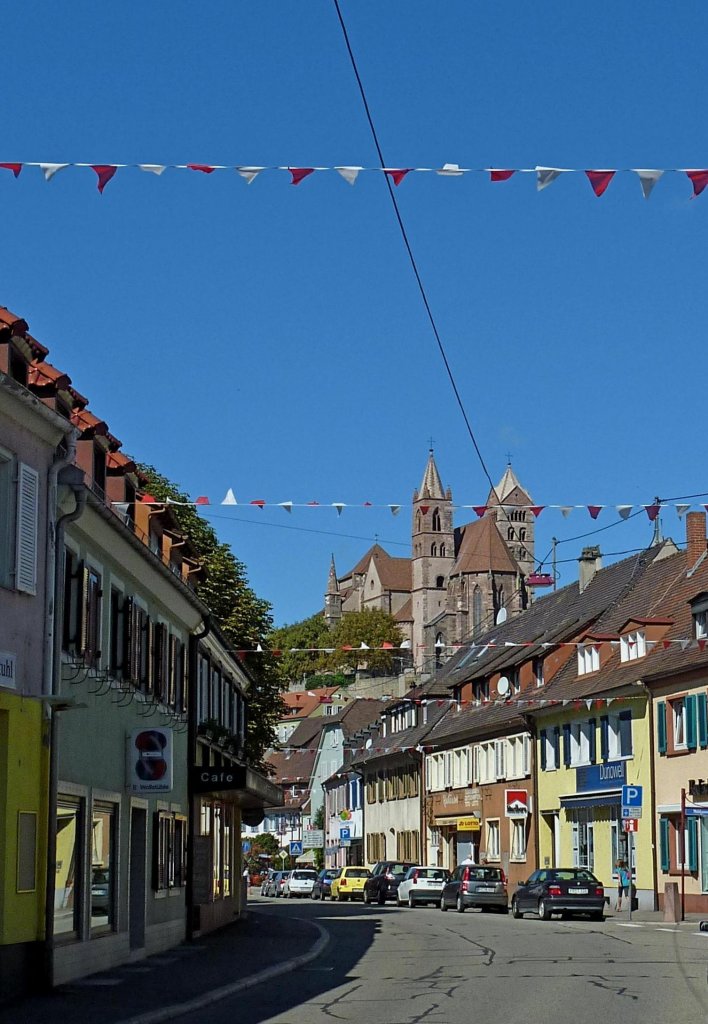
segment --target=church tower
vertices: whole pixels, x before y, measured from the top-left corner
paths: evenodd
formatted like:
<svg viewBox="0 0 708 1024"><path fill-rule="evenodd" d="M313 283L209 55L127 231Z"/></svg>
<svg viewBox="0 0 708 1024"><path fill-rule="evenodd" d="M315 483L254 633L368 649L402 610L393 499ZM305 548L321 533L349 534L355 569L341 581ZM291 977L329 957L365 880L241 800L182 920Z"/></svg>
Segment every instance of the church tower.
<svg viewBox="0 0 708 1024"><path fill-rule="evenodd" d="M342 616L342 599L337 578L334 557L332 553L328 580L328 584L325 599L324 617L327 624L330 629L334 629L338 624Z"/></svg>
<svg viewBox="0 0 708 1024"><path fill-rule="evenodd" d="M435 650L426 651L424 644L426 640L425 626L445 613L448 575L454 562L454 536L452 520L452 494L449 488L445 492L431 448L420 488L413 496L412 551L412 611L413 627L412 636L414 663L419 668L429 666Z"/></svg>
<svg viewBox="0 0 708 1024"><path fill-rule="evenodd" d="M533 501L516 476L509 462L502 478L494 491L490 491L487 502L488 514L496 515L496 522L498 530L525 577L534 571L535 542L534 541L535 517L529 506L533 505Z"/></svg>

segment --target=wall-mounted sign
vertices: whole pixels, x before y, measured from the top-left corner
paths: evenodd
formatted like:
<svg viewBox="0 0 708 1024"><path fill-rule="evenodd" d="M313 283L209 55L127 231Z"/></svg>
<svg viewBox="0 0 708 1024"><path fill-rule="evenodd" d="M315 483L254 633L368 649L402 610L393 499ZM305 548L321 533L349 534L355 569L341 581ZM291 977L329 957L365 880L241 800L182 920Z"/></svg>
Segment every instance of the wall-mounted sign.
<svg viewBox="0 0 708 1024"><path fill-rule="evenodd" d="M133 793L167 793L173 789L173 734L171 729L162 727L154 727L147 729L136 729L129 733L127 740L126 779L126 788Z"/></svg>
<svg viewBox="0 0 708 1024"><path fill-rule="evenodd" d="M457 831L479 831L481 828L481 823L479 818L473 816L471 817L457 818Z"/></svg>
<svg viewBox="0 0 708 1024"><path fill-rule="evenodd" d="M603 763L576 768L576 788L578 792L584 792L602 790L621 789L626 782L626 761L608 761Z"/></svg>
<svg viewBox="0 0 708 1024"><path fill-rule="evenodd" d="M303 830L303 837L302 841L303 845L303 849L319 849L323 847L325 838L324 834L324 830L308 829Z"/></svg>
<svg viewBox="0 0 708 1024"><path fill-rule="evenodd" d="M505 816L509 818L524 818L528 816L529 812L529 804L528 791L519 789L507 789L505 792Z"/></svg>
<svg viewBox="0 0 708 1024"><path fill-rule="evenodd" d="M5 651L0 651L0 686L9 688L16 689L16 655Z"/></svg>
<svg viewBox="0 0 708 1024"><path fill-rule="evenodd" d="M233 765L229 767L192 766L190 768L190 780L193 792L198 793L211 793L221 791L231 791L245 788L246 780L246 767L238 765Z"/></svg>

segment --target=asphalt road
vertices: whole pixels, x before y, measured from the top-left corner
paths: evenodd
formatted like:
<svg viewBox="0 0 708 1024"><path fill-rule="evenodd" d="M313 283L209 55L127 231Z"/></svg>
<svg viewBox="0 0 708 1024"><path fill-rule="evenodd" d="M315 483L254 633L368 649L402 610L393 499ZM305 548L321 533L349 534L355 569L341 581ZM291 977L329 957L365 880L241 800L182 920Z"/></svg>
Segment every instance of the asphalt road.
<svg viewBox="0 0 708 1024"><path fill-rule="evenodd" d="M196 1014L179 1018L187 1024L331 1024L336 1021L357 1024L467 1024L475 1020L513 1024L640 1024L660 1024L671 1020L687 1024L705 1024L708 1019L708 936L691 927L665 932L652 925L629 929L613 922L521 920L469 911L462 915L433 908L414 909L271 899L254 901L254 909L270 915L291 916L314 919L331 934L331 941L321 958L304 969L242 993Z"/></svg>

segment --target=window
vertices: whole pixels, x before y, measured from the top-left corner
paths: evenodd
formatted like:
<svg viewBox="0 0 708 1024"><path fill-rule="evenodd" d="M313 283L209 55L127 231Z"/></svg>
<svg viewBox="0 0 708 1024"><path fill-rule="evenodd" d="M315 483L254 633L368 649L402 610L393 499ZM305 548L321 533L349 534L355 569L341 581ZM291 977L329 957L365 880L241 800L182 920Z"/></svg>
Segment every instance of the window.
<svg viewBox="0 0 708 1024"><path fill-rule="evenodd" d="M530 737L527 735L518 735L520 736L510 737L507 741L507 763L506 778L511 779L522 778L530 773Z"/></svg>
<svg viewBox="0 0 708 1024"><path fill-rule="evenodd" d="M32 595L36 594L37 580L38 528L39 486L39 473L32 468L22 463L18 466L17 497L16 544L15 589Z"/></svg>
<svg viewBox="0 0 708 1024"><path fill-rule="evenodd" d="M431 546L431 556L436 558L437 554L437 546L434 542Z"/></svg>
<svg viewBox="0 0 708 1024"><path fill-rule="evenodd" d="M500 823L498 819L495 820L488 820L486 823L486 851L488 860L499 860L500 856Z"/></svg>
<svg viewBox="0 0 708 1024"><path fill-rule="evenodd" d="M444 576L436 576L436 587L439 589L443 589L445 586L445 581ZM444 550L441 549L441 555L444 555Z"/></svg>
<svg viewBox="0 0 708 1024"><path fill-rule="evenodd" d="M578 647L578 674L583 675L598 671L600 667L599 654L599 650L597 646L580 644Z"/></svg>
<svg viewBox="0 0 708 1024"><path fill-rule="evenodd" d="M573 850L572 861L573 867L584 868L594 872L594 824L591 808L581 808L566 812L572 822L572 838Z"/></svg>
<svg viewBox="0 0 708 1024"><path fill-rule="evenodd" d="M497 740L495 743L495 775L497 779L504 779L506 776L506 740Z"/></svg>
<svg viewBox="0 0 708 1024"><path fill-rule="evenodd" d="M698 639L704 639L708 637L708 611L701 611L696 613L694 617L695 633L695 637Z"/></svg>
<svg viewBox="0 0 708 1024"><path fill-rule="evenodd" d="M533 661L533 671L536 687L541 687L545 684L544 673L544 662L542 658L535 658Z"/></svg>
<svg viewBox="0 0 708 1024"><path fill-rule="evenodd" d="M526 860L527 839L527 823L526 819L510 819L510 858L514 861L522 861Z"/></svg>
<svg viewBox="0 0 708 1024"><path fill-rule="evenodd" d="M475 586L473 593L472 604L473 629L476 634L481 629L483 617L482 593L479 587Z"/></svg>
<svg viewBox="0 0 708 1024"><path fill-rule="evenodd" d="M186 885L187 847L187 818L171 812L157 811L154 818L153 853L153 888L157 891L172 889ZM213 809L210 804L202 807L202 835L206 834L204 826L208 824Z"/></svg>
<svg viewBox="0 0 708 1024"><path fill-rule="evenodd" d="M483 784L496 781L497 758L495 741L480 743L475 748L475 780Z"/></svg>
<svg viewBox="0 0 708 1024"><path fill-rule="evenodd" d="M686 749L687 745L686 718L686 701L682 698L670 702L673 731L673 745L674 749Z"/></svg>
<svg viewBox="0 0 708 1024"><path fill-rule="evenodd" d="M91 837L91 930L116 929L115 904L116 837L117 807L113 804L104 804L96 803L93 809Z"/></svg>
<svg viewBox="0 0 708 1024"><path fill-rule="evenodd" d="M112 587L110 601L110 642L109 665L110 672L113 678L119 679L123 672L123 661L125 649L125 621L123 613L123 595L119 589Z"/></svg>
<svg viewBox="0 0 708 1024"><path fill-rule="evenodd" d="M417 863L419 858L419 834L417 830L406 831L398 832L396 836L396 858L402 861L412 861Z"/></svg>
<svg viewBox="0 0 708 1024"><path fill-rule="evenodd" d="M513 527L509 527L507 531L507 540L512 542L515 538L515 532Z"/></svg>
<svg viewBox="0 0 708 1024"><path fill-rule="evenodd" d="M556 726L551 728L541 730L540 737L540 748L541 770L544 771L557 770L560 766L560 727Z"/></svg>
<svg viewBox="0 0 708 1024"><path fill-rule="evenodd" d="M152 669L153 687L157 701L165 703L167 698L168 678L168 646L169 634L167 625L157 622L152 625L152 647L153 665Z"/></svg>
<svg viewBox="0 0 708 1024"><path fill-rule="evenodd" d="M636 631L622 636L620 640L620 656L621 662L629 662L645 656L646 652L646 639L644 631Z"/></svg>
<svg viewBox="0 0 708 1024"><path fill-rule="evenodd" d="M337 714L339 710L339 708L333 704L325 704L323 707L323 711L325 716L333 716Z"/></svg>
<svg viewBox="0 0 708 1024"><path fill-rule="evenodd" d="M526 528L520 528L519 531L519 540L523 542L527 541L526 540Z"/></svg>
<svg viewBox="0 0 708 1024"><path fill-rule="evenodd" d="M14 489L13 480L13 459L10 453L0 448L0 586L9 588L12 583L12 577L14 566L13 553L13 493Z"/></svg>
<svg viewBox="0 0 708 1024"><path fill-rule="evenodd" d="M569 725L568 735L570 744L569 757L569 764L574 767L591 763L591 753L594 739L595 723L586 722L574 722Z"/></svg>
<svg viewBox="0 0 708 1024"><path fill-rule="evenodd" d="M632 730L631 711L624 711L617 715L611 715L604 717L601 721L603 734L606 730L606 740L603 735L603 747L607 747L603 752L603 759L608 759L604 757L605 753L610 760L628 757L633 755Z"/></svg>
<svg viewBox="0 0 708 1024"><path fill-rule="evenodd" d="M83 870L82 845L83 825L83 801L77 800L59 795L56 816L56 866L54 916L54 933L58 939L79 936L82 906Z"/></svg>
<svg viewBox="0 0 708 1024"><path fill-rule="evenodd" d="M97 570L89 566L84 566L83 571L81 608L80 609L80 652L86 665L97 668L101 659L101 640L102 600L101 577Z"/></svg>
<svg viewBox="0 0 708 1024"><path fill-rule="evenodd" d="M446 547L444 543L440 545L440 556L445 558L446 554Z"/></svg>
<svg viewBox="0 0 708 1024"><path fill-rule="evenodd" d="M435 532L441 532L441 521L439 509L435 508L432 515L432 530Z"/></svg>
<svg viewBox="0 0 708 1024"><path fill-rule="evenodd" d="M367 835L367 859L370 864L374 864L375 862L384 860L386 856L386 837L384 833L371 833Z"/></svg>

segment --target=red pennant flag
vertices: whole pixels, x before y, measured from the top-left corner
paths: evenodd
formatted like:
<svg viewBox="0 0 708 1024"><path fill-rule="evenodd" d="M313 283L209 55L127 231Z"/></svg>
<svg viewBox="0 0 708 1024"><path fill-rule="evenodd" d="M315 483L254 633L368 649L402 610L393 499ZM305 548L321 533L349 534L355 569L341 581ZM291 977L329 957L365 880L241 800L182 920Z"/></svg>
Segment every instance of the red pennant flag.
<svg viewBox="0 0 708 1024"><path fill-rule="evenodd" d="M700 650L704 652L706 645L706 639L702 638L704 639L699 639L697 640L697 644Z"/></svg>
<svg viewBox="0 0 708 1024"><path fill-rule="evenodd" d="M117 169L116 165L91 165L92 168L96 173L98 177L98 182L97 186L100 193L102 194L105 187L115 174Z"/></svg>
<svg viewBox="0 0 708 1024"><path fill-rule="evenodd" d="M649 519L651 522L655 521L659 513L660 509L660 504L653 504L651 505L645 505L644 507Z"/></svg>
<svg viewBox="0 0 708 1024"><path fill-rule="evenodd" d="M589 180L594 192L597 197L601 197L604 193L609 185L616 172L614 171L608 171L586 170L585 172Z"/></svg>
<svg viewBox="0 0 708 1024"><path fill-rule="evenodd" d="M140 500L144 503L156 503L156 498L152 495L147 493L143 494Z"/></svg>
<svg viewBox="0 0 708 1024"><path fill-rule="evenodd" d="M273 649L272 654L277 657L282 656L282 650L278 649Z"/></svg>
<svg viewBox="0 0 708 1024"><path fill-rule="evenodd" d="M391 642L385 641L382 644L382 649L393 649L393 645Z"/></svg>
<svg viewBox="0 0 708 1024"><path fill-rule="evenodd" d="M412 169L408 168L409 169L390 169L385 171L386 175L392 179L395 186L398 186L401 182Z"/></svg>
<svg viewBox="0 0 708 1024"><path fill-rule="evenodd" d="M506 170L496 169L490 171L490 178L491 182L507 181L515 172L515 170Z"/></svg>
<svg viewBox="0 0 708 1024"><path fill-rule="evenodd" d="M695 170L691 171L685 171L692 183L694 194L693 198L694 198L701 194L708 184L708 170Z"/></svg>
<svg viewBox="0 0 708 1024"><path fill-rule="evenodd" d="M420 506L420 510L422 514L422 515L426 515L429 510L430 506Z"/></svg>
<svg viewBox="0 0 708 1024"><path fill-rule="evenodd" d="M15 177L16 179L22 170L23 164L21 163L0 163L0 168L11 170Z"/></svg>
<svg viewBox="0 0 708 1024"><path fill-rule="evenodd" d="M476 514L480 518L484 516L487 510L487 506L473 506L473 510Z"/></svg>
<svg viewBox="0 0 708 1024"><path fill-rule="evenodd" d="M207 174L211 174L215 169L215 167L211 165L197 164L188 164L187 168L192 170L201 172Z"/></svg>
<svg viewBox="0 0 708 1024"><path fill-rule="evenodd" d="M590 515L592 519L597 519L599 515L602 510L603 506L588 505L587 507Z"/></svg>
<svg viewBox="0 0 708 1024"><path fill-rule="evenodd" d="M250 501L250 504L258 507L262 509L265 505L266 504L264 500L260 499L258 499Z"/></svg>
<svg viewBox="0 0 708 1024"><path fill-rule="evenodd" d="M363 507L372 507L372 503L368 501L366 501L363 503Z"/></svg>
<svg viewBox="0 0 708 1024"><path fill-rule="evenodd" d="M310 501L306 503L309 506L318 506L321 504L317 501Z"/></svg>
<svg viewBox="0 0 708 1024"><path fill-rule="evenodd" d="M197 505L209 505L210 503L208 496L197 496L195 503Z"/></svg>
<svg viewBox="0 0 708 1024"><path fill-rule="evenodd" d="M352 646L350 645L343 645L341 649L341 650L345 651L349 651L353 650Z"/></svg>
<svg viewBox="0 0 708 1024"><path fill-rule="evenodd" d="M531 510L534 516L534 517L538 518L542 511L544 510L545 506L532 506Z"/></svg>
<svg viewBox="0 0 708 1024"><path fill-rule="evenodd" d="M314 172L314 168L299 168L289 167L288 170L290 171L292 178L291 185L297 185L308 176Z"/></svg>
<svg viewBox="0 0 708 1024"><path fill-rule="evenodd" d="M663 648L665 649L665 650L670 648L671 646L671 641L666 639L662 641Z"/></svg>

